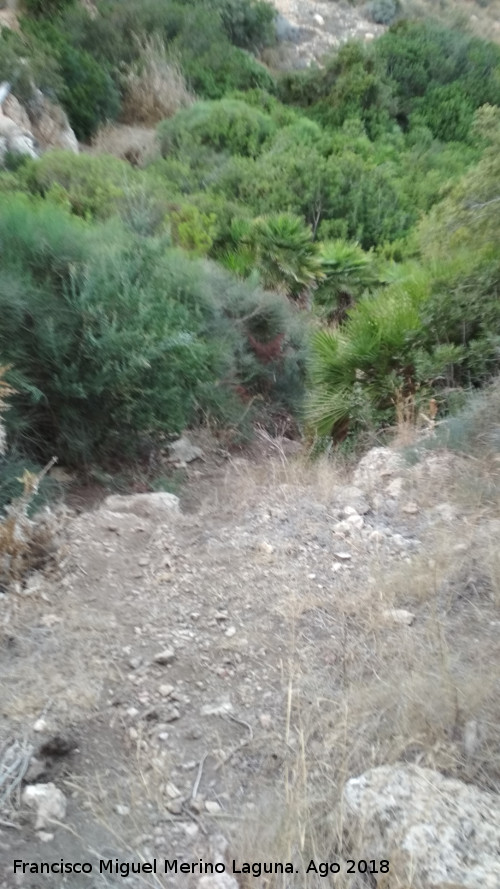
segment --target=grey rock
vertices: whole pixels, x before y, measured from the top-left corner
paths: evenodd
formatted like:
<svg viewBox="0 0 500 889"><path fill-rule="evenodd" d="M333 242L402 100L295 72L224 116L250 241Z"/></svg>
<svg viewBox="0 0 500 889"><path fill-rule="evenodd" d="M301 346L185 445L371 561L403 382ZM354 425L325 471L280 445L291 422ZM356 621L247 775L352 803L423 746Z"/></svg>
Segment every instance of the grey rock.
<svg viewBox="0 0 500 889"><path fill-rule="evenodd" d="M192 444L190 440L185 436L183 436L169 446L169 456L172 461L184 463L190 463L197 459L201 459L203 457L203 453L202 449Z"/></svg>
<svg viewBox="0 0 500 889"><path fill-rule="evenodd" d="M172 663L175 659L176 655L174 649L166 649L154 656L154 663L161 665L168 665Z"/></svg>
<svg viewBox="0 0 500 889"><path fill-rule="evenodd" d="M157 518L159 514L166 514L179 511L179 498L172 494L161 492L154 492L154 493L123 495L110 495L104 500L103 509L115 513L131 513L140 517L153 518Z"/></svg>
<svg viewBox="0 0 500 889"><path fill-rule="evenodd" d="M64 819L66 814L66 798L62 791L57 788L55 784L51 783L45 784L37 784L29 785L23 790L22 800L27 806L36 810L35 830L43 830L55 821L60 821Z"/></svg>
<svg viewBox="0 0 500 889"><path fill-rule="evenodd" d="M361 850L366 858L390 859L390 872L384 880L384 889L415 885L415 875L419 876L419 885L434 889L496 889L500 884L500 799L498 795L486 792L457 780L443 777L438 771L412 766L382 766L350 780L345 785L342 801L342 817L347 833L352 839L352 858Z"/></svg>

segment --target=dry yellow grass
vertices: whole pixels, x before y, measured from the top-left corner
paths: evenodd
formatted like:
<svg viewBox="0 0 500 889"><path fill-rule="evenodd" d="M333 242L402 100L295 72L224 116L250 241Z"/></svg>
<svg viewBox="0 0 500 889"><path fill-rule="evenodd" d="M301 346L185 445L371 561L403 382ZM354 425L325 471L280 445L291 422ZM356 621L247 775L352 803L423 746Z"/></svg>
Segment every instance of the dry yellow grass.
<svg viewBox="0 0 500 889"><path fill-rule="evenodd" d="M138 63L129 71L124 80L124 95L122 115L123 122L130 123L154 124L163 119L172 116L180 109L192 103L193 98L188 89L182 73L178 65L167 57L166 48L160 36L156 34L139 41L140 55Z"/></svg>

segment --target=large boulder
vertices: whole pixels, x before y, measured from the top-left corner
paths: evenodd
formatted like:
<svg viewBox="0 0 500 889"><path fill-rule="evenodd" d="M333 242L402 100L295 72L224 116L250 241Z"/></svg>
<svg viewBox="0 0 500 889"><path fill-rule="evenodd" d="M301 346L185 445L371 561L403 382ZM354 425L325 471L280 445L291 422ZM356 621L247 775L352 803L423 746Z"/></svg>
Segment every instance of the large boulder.
<svg viewBox="0 0 500 889"><path fill-rule="evenodd" d="M500 885L500 797L454 779L450 779L433 770L410 765L406 766L384 766L372 769L345 784L342 803L342 816L353 858L388 860L390 865L389 873L378 877L376 885L388 889L497 889Z"/></svg>
<svg viewBox="0 0 500 889"><path fill-rule="evenodd" d="M368 491L376 490L381 491L394 477L399 475L405 466L403 458L395 451L386 447L375 447L370 450L360 461L353 475L353 485Z"/></svg>
<svg viewBox="0 0 500 889"><path fill-rule="evenodd" d="M35 90L27 108L23 107L15 96L9 93L10 85L5 82L0 85L0 164L8 151L34 158L39 157L42 152L54 148L61 148L75 153L79 151L77 139L62 108L49 101L39 90Z"/></svg>

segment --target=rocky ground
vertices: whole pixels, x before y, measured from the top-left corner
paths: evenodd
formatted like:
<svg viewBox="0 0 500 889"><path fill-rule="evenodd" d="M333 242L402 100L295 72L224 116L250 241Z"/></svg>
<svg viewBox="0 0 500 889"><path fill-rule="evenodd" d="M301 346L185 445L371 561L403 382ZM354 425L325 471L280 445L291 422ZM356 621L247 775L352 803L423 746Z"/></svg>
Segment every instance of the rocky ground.
<svg viewBox="0 0 500 889"><path fill-rule="evenodd" d="M296 874L285 883L254 877L212 884L217 888L325 885L322 878L304 872L310 849L339 857L345 844L335 811L345 780L377 765L398 762L440 771L486 793L492 813L500 785L498 717L498 589L495 585L497 520L492 510L459 489L468 463L444 451L408 468L393 450L372 451L352 476L323 461L312 467L286 453L294 444L264 438L258 454L231 456L211 445L187 466L188 482L180 502L172 495L112 496L92 510L66 516L54 567L32 575L25 589L4 592L0 601L0 674L3 691L0 718L0 889L119 886L124 877L108 871L100 876L98 861L214 861L227 841L226 861L293 861ZM93 875L54 876L13 873L13 861L89 862ZM139 887L205 886L198 874L136 875L124 884ZM484 883L490 851L484 850L483 882L457 882L458 887L500 886L500 872ZM51 783L46 811L23 789ZM346 874L337 887L358 887Z"/></svg>
<svg viewBox="0 0 500 889"><path fill-rule="evenodd" d="M323 56L351 38L371 40L386 29L368 18L362 8L353 6L345 2L333 2L313 0L275 0L274 4L278 11L277 31L280 42L279 50L271 53L269 60L272 64L285 68L293 67L298 68L307 67L314 62L320 62Z"/></svg>

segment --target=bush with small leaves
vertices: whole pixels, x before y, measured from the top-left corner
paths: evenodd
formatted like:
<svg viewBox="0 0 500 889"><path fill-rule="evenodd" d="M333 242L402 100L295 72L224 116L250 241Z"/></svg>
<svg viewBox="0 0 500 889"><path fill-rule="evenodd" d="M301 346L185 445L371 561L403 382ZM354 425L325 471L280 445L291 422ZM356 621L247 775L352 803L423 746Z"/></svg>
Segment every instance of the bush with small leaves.
<svg viewBox="0 0 500 889"><path fill-rule="evenodd" d="M183 153L194 146L208 146L219 152L226 151L232 154L255 157L274 133L275 125L268 115L238 99L224 99L219 101L207 102L197 102L189 108L179 112L172 118L162 123L158 129L160 149L164 156L173 153L182 157Z"/></svg>
<svg viewBox="0 0 500 889"><path fill-rule="evenodd" d="M400 0L371 0L367 8L368 14L373 22L377 24L388 25L394 21L401 10L401 5Z"/></svg>

